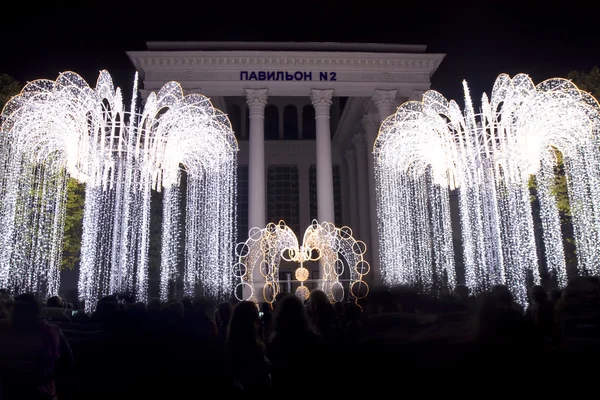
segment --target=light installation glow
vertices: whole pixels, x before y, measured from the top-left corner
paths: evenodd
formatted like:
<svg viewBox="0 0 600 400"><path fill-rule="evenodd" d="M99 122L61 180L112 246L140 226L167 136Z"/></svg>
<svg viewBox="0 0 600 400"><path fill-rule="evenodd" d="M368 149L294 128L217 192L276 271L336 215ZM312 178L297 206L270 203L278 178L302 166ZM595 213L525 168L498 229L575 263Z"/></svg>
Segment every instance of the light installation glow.
<svg viewBox="0 0 600 400"><path fill-rule="evenodd" d="M148 256L151 190L164 191L160 295L167 298L169 281L179 266L179 238L185 235L184 274L184 293L192 296L199 281L204 294L222 298L229 297L233 283L230 276L235 232L235 180L237 144L227 117L213 106L206 97L196 94L185 96L179 83L170 82L148 97L143 108L138 109L137 74L135 79L130 113L125 111L121 90L114 87L108 71L101 71L94 90L75 72L62 72L55 81L39 80L28 83L21 92L7 103L2 113L0 160L3 173L0 178L0 285L16 292L35 291L50 296L58 293L66 194L66 178L71 177L86 185L79 283L79 296L88 312L93 309L98 298L110 294L126 292L134 293L137 301L146 301L148 293ZM180 201L182 176L187 177L185 220L181 219Z"/></svg>
<svg viewBox="0 0 600 400"><path fill-rule="evenodd" d="M341 302L347 297L356 301L367 296L369 289L367 284L363 279L370 271L370 266L363 256L366 252L366 244L355 239L350 228L346 226L339 228L331 223L314 221L304 232L302 246L294 233L282 220L278 224L270 223L263 229L255 227L250 230L248 241L237 244L236 253L239 259L237 264L233 266L234 275L239 281L235 291L236 297L241 301L265 302L272 304L279 291L279 266L282 260L299 264L294 276L301 283L295 293L304 300L310 294L304 283L309 278L309 272L304 266L304 262L321 262L321 288L332 302ZM350 278L347 294L340 279L345 273Z"/></svg>
<svg viewBox="0 0 600 400"><path fill-rule="evenodd" d="M467 85L463 82L465 97L464 114L455 101L447 101L439 92L427 91L421 101L406 102L382 124L374 148L382 274L385 284L411 283L427 287L442 276L448 285L456 284L450 213L449 189L458 189L462 242L467 285L477 293L496 284L507 284L521 305L527 302L526 281L528 276L537 284L540 280L528 181L531 175L536 176L546 262L549 270L553 271L562 286L566 281L565 259L556 198L552 193L558 150L563 156L573 223L579 269L594 274L600 273L600 186L599 151L600 107L594 98L565 79L550 79L535 86L527 75L519 74L512 78L504 74L497 78L490 98L483 94L480 113L475 113Z"/></svg>

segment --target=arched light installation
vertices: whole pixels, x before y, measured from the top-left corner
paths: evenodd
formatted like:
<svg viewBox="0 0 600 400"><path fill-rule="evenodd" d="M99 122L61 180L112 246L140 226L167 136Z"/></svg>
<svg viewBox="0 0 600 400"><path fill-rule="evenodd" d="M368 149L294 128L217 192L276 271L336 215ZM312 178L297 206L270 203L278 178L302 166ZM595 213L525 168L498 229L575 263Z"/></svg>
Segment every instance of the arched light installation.
<svg viewBox="0 0 600 400"><path fill-rule="evenodd" d="M235 291L236 295L240 301L245 300L272 303L279 290L279 265L282 260L299 264L294 274L300 284L295 294L304 299L309 293L304 283L308 278L308 271L303 264L307 262L319 262L321 266L321 288L328 296L332 302L339 302L349 298L356 301L367 296L369 289L364 277L370 272L370 266L364 258L366 251L365 243L354 238L349 227L339 227L327 222L319 223L315 220L305 231L301 246L293 231L282 220L277 224L269 223L265 229L251 228L247 242L238 244L236 251L239 262L233 267L234 275L239 281ZM349 285L346 292L340 279L346 273L349 278Z"/></svg>
<svg viewBox="0 0 600 400"><path fill-rule="evenodd" d="M432 276L445 275L445 283L451 285L454 273L448 189L457 189L466 280L467 285L476 292L488 289L495 284L507 284L522 305L527 302L526 281L539 282L538 260L528 182L532 174L536 177L546 263L562 286L566 281L565 259L556 198L552 193L557 151L563 155L580 270L595 274L599 273L600 213L600 182L598 130L600 126L600 107L593 97L565 79L550 79L535 86L527 75L520 74L512 78L502 73L496 80L490 98L483 94L480 113L475 113L468 88L465 82L465 110L435 91L427 91L420 102L406 102L382 124L374 149L383 278L386 284L415 283L427 287Z"/></svg>
<svg viewBox="0 0 600 400"><path fill-rule="evenodd" d="M264 228L254 227L250 229L248 239L243 243L239 243L236 247L236 254L239 260L233 267L234 275L239 281L235 289L235 295L241 301L265 302L272 304L279 291L279 268L282 258L282 254L289 249L293 252L300 248L296 235L282 220L278 224L270 223Z"/></svg>
<svg viewBox="0 0 600 400"><path fill-rule="evenodd" d="M34 291L50 296L58 293L66 192L66 178L71 177L86 185L79 283L79 296L88 311L93 309L98 298L109 294L127 292L134 294L137 301L146 301L148 293L148 257L151 190L165 190L161 270L161 297L165 298L165 286L178 264L179 238L185 235L185 294L191 295L199 282L204 294L221 298L227 297L232 289L230 274L233 237L235 233L235 178L237 145L227 117L201 95L184 96L180 84L169 82L156 94L151 93L141 113L138 108L137 75L135 80L130 112L125 110L120 89L114 87L109 72L101 71L95 89L91 88L80 76L72 72L61 73L56 81L41 80L28 83L19 94L8 102L2 113L0 161L3 173L0 180L0 241L0 287L7 287L15 292ZM187 203L185 221L181 220L178 201L182 170L187 178Z"/></svg>
<svg viewBox="0 0 600 400"><path fill-rule="evenodd" d="M67 72L59 75L56 81L38 80L28 83L19 94L7 102L2 112L0 159L2 173L0 177L0 287L16 292L39 292L50 296L58 293L66 195L66 180L69 175L93 186L97 165L93 163L93 146L106 139L107 130L103 126L105 119L103 108L107 110L106 118L113 118L119 113L118 106L110 107L121 94L108 86L103 74L99 78L97 91L90 89L77 74Z"/></svg>
<svg viewBox="0 0 600 400"><path fill-rule="evenodd" d="M179 83L169 82L156 94L150 93L141 116L140 138L150 138L148 149L151 172L156 175L151 183L154 188L164 187L161 266L161 300L168 300L169 284L176 272L179 261L178 245L184 233L184 254L183 293L187 298L198 292L197 284L201 285L202 294L212 298L224 300L231 296L233 281L230 273L234 249L236 189L236 160L237 144L227 116L213 107L208 98L198 94L184 95ZM180 210L182 174L186 177L186 210ZM185 211L185 220L181 221L181 211Z"/></svg>
<svg viewBox="0 0 600 400"><path fill-rule="evenodd" d="M447 279L449 286L455 283L455 272L449 199L449 187L454 186L454 170L451 157L453 145L452 137L446 134L447 126L445 119L436 113L434 108L419 102L409 102L403 104L394 115L383 122L377 142L376 181L378 203L381 264L384 268L382 274L385 284L401 283L432 289L434 273ZM434 106L438 104L437 93L427 91L426 96Z"/></svg>

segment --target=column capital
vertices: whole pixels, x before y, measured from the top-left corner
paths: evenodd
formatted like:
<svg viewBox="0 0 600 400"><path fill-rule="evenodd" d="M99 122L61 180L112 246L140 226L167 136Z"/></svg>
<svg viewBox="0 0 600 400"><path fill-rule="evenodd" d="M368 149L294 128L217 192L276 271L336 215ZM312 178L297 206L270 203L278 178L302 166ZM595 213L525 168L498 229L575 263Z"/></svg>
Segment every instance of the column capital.
<svg viewBox="0 0 600 400"><path fill-rule="evenodd" d="M422 101L423 96L426 91L424 90L420 90L414 89L412 92L412 94L409 99L411 101Z"/></svg>
<svg viewBox="0 0 600 400"><path fill-rule="evenodd" d="M395 112L394 111L397 105L397 90L383 90L375 89L375 95L372 96L372 99L376 106L379 114L380 123Z"/></svg>
<svg viewBox="0 0 600 400"><path fill-rule="evenodd" d="M311 89L310 97L312 104L315 109L315 116L324 115L329 116L329 110L332 103L333 89Z"/></svg>
<svg viewBox="0 0 600 400"><path fill-rule="evenodd" d="M266 88L264 89L245 89L246 95L246 102L250 110L250 114L253 114L253 111L257 112L258 110L262 114L264 113L264 109L267 103L267 99L268 97Z"/></svg>
<svg viewBox="0 0 600 400"><path fill-rule="evenodd" d="M375 89L375 93L372 97L373 100L378 109L385 108L393 108L396 104L397 90L385 90Z"/></svg>
<svg viewBox="0 0 600 400"><path fill-rule="evenodd" d="M365 134L359 133L358 133L354 135L352 139L352 143L358 152L359 151L364 150L366 147L366 141Z"/></svg>

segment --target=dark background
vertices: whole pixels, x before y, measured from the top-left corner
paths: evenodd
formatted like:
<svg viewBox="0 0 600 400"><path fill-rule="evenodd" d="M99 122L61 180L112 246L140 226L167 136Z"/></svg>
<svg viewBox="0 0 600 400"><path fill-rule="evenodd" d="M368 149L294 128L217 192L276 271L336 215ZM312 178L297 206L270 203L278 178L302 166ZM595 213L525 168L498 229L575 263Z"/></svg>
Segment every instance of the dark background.
<svg viewBox="0 0 600 400"><path fill-rule="evenodd" d="M489 92L497 75L503 72L513 75L520 72L529 73L535 82L557 76L566 77L570 70L588 70L600 64L599 5L595 2L520 2L416 1L363 2L321 0L312 2L229 1L197 2L156 1L131 4L124 2L53 2L43 6L27 2L12 2L3 6L0 25L2 44L0 70L23 82L40 78L54 79L60 71L71 70L80 74L93 86L100 69L107 69L128 96L135 71L125 53L129 50L145 50L145 41L160 40L231 41L307 41L409 43L427 44L429 52L440 52L448 54L433 79L432 88L462 103L462 79L468 80L476 105L482 91Z"/></svg>

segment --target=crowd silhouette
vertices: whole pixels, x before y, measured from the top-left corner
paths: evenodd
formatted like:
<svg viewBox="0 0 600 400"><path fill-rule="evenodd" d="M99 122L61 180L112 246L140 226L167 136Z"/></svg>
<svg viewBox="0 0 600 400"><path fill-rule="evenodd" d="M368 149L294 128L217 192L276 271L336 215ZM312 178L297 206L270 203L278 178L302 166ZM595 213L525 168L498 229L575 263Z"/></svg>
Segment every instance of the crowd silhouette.
<svg viewBox="0 0 600 400"><path fill-rule="evenodd" d="M507 287L499 284L490 291L471 296L467 287L459 285L446 296L432 297L407 287L376 291L361 303L331 303L324 292L314 289L306 302L292 294L279 294L272 306L257 307L253 302L215 303L201 298L162 303L156 299L145 304L131 302L124 296L109 296L100 300L94 313L87 316L76 304L54 296L41 306L33 294L22 294L12 298L4 291L0 303L0 399L167 399L261 393L299 394L295 388L311 388L309 392L351 392L365 386L384 391L414 377L441 376L427 373L435 370L453 375L501 369L510 375L509 365L536 368L590 357L600 346L600 280L595 277L576 277L561 291L535 286L530 288L529 304L526 309L516 303Z"/></svg>

